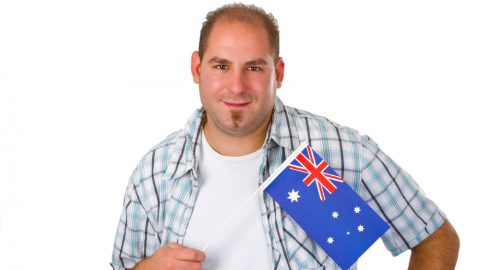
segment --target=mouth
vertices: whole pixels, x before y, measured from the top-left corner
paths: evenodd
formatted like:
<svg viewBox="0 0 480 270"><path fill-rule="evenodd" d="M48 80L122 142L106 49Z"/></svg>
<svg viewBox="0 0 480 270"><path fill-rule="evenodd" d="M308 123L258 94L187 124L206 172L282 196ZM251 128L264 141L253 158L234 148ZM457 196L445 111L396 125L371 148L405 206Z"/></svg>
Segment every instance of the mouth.
<svg viewBox="0 0 480 270"><path fill-rule="evenodd" d="M235 108L241 108L245 107L250 103L248 102L226 102L225 100L224 104L228 107Z"/></svg>

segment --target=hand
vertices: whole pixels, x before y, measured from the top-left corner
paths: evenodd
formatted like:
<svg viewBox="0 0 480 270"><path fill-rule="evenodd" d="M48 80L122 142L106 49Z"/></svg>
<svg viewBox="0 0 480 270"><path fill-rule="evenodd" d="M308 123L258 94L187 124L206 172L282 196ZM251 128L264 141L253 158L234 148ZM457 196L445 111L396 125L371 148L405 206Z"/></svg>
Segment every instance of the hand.
<svg viewBox="0 0 480 270"><path fill-rule="evenodd" d="M190 248L177 244L173 243L169 243L158 250L151 256L140 262L135 266L134 270L200 270L202 262L205 260L205 254L198 250Z"/></svg>

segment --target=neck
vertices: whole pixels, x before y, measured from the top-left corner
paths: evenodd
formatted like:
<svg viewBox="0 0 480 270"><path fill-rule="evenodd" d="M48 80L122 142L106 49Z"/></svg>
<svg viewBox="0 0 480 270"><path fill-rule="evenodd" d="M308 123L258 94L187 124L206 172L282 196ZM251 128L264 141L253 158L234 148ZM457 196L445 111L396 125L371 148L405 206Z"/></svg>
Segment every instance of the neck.
<svg viewBox="0 0 480 270"><path fill-rule="evenodd" d="M204 125L203 129L206 138L210 146L217 152L223 155L228 156L241 156L246 155L252 153L261 148L264 142L267 131L268 130L269 122L267 122L258 129L249 134L244 135L240 136L232 136L219 131L215 128L210 126L208 120Z"/></svg>

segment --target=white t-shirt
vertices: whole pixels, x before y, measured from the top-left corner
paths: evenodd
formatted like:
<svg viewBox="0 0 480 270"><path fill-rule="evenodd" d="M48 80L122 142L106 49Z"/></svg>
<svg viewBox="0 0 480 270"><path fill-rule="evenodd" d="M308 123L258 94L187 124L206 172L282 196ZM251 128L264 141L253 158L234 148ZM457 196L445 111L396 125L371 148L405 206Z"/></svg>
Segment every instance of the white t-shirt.
<svg viewBox="0 0 480 270"><path fill-rule="evenodd" d="M203 134L198 172L199 190L192 216L188 225L183 245L201 250L207 242L208 243L220 228L240 207L258 187L258 173L262 158L262 149L244 156L235 157L223 156L213 150ZM242 209L233 221L225 228L221 234L217 235L206 250L206 260L203 265L203 269L209 270L216 269L272 269L270 250L269 252L264 233L258 196L254 196Z"/></svg>

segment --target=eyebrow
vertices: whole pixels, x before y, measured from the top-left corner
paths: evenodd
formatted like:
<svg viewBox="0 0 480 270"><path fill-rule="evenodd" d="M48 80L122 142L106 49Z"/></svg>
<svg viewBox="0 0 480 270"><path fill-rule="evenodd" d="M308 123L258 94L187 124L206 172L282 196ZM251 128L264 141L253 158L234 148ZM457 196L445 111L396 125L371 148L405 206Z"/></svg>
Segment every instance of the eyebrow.
<svg viewBox="0 0 480 270"><path fill-rule="evenodd" d="M210 64L231 64L231 61L230 61L226 59L215 56L208 60L209 65ZM258 66L256 65L260 65L264 66L269 64L267 62L265 59L261 58L257 58L246 62L245 65L249 65L247 66L253 65Z"/></svg>
<svg viewBox="0 0 480 270"><path fill-rule="evenodd" d="M246 65L252 65L256 66L261 65L263 66L268 65L267 61L261 58L258 58L247 62Z"/></svg>
<svg viewBox="0 0 480 270"><path fill-rule="evenodd" d="M228 60L223 58L220 58L216 56L215 56L208 60L209 61L207 62L211 64L216 63L223 64L227 64L232 63Z"/></svg>

